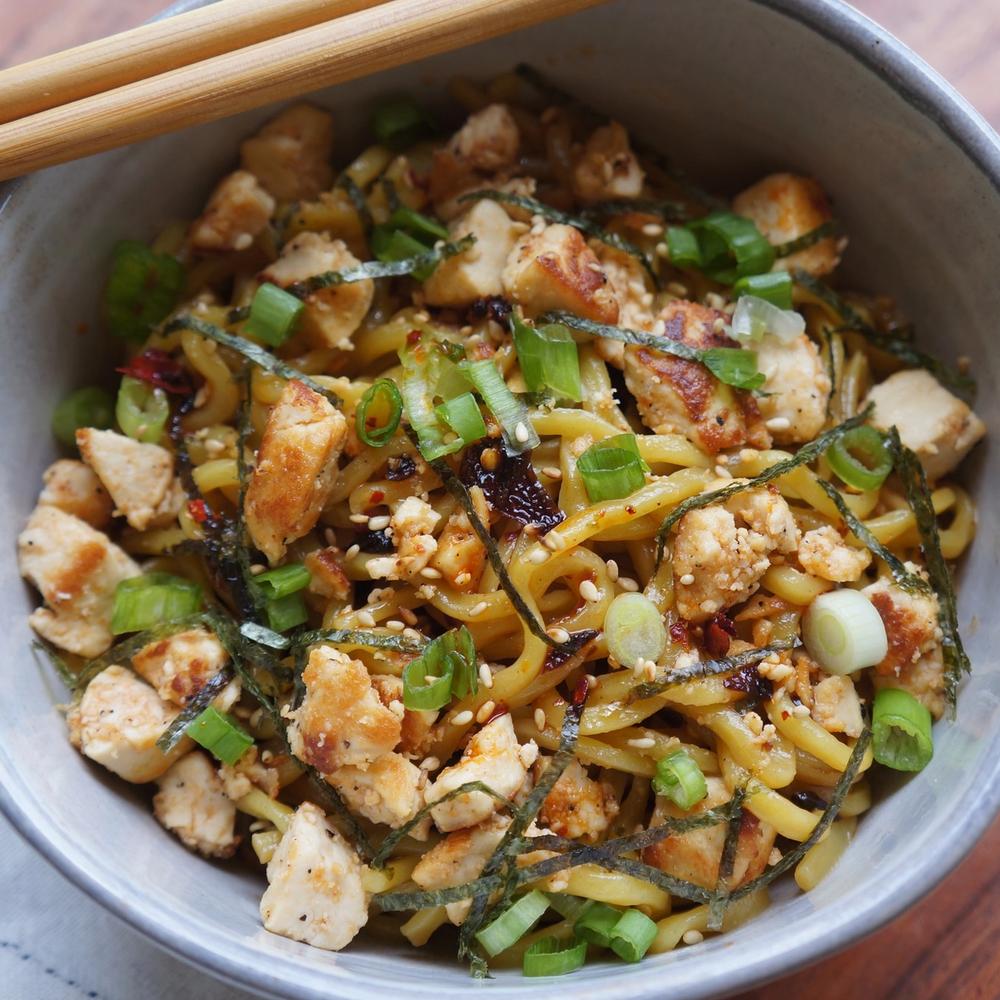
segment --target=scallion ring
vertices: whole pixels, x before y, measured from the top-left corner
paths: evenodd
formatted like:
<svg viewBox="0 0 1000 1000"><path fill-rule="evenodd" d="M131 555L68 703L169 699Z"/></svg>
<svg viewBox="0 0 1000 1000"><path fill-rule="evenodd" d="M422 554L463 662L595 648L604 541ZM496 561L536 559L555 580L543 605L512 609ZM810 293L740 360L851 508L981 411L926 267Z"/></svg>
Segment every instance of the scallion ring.
<svg viewBox="0 0 1000 1000"><path fill-rule="evenodd" d="M282 345L292 334L305 306L303 301L271 283L265 283L258 287L251 302L249 315L244 330L247 335L268 345L274 347Z"/></svg>
<svg viewBox="0 0 1000 1000"><path fill-rule="evenodd" d="M612 933L621 916L622 911L602 902L596 902L574 923L574 932L578 937L587 942L602 947L610 947Z"/></svg>
<svg viewBox="0 0 1000 1000"><path fill-rule="evenodd" d="M669 226L666 231L665 239L670 263L679 268L700 268L702 260L697 236L690 230L684 227L676 226Z"/></svg>
<svg viewBox="0 0 1000 1000"><path fill-rule="evenodd" d="M802 619L802 637L809 655L828 673L845 675L879 663L888 653L888 641L884 623L874 605L864 594L849 588L842 588L821 594L813 600Z"/></svg>
<svg viewBox="0 0 1000 1000"><path fill-rule="evenodd" d="M121 382L115 408L115 417L123 432L129 437L144 443L158 443L162 438L170 412L169 402L166 393L162 389L126 375Z"/></svg>
<svg viewBox="0 0 1000 1000"><path fill-rule="evenodd" d="M100 387L91 386L75 390L62 399L54 410L51 424L53 433L59 442L69 447L75 447L75 434L77 429L88 427L103 429L111 427L114 419L115 405L109 393Z"/></svg>
<svg viewBox="0 0 1000 1000"><path fill-rule="evenodd" d="M304 623L308 620L308 609L303 599L301 592L297 591L268 601L266 605L266 614L268 621L268 627L275 632L281 633Z"/></svg>
<svg viewBox="0 0 1000 1000"><path fill-rule="evenodd" d="M403 401L399 389L394 381L388 378L380 378L369 387L362 396L356 409L355 424L358 438L367 445L378 448L384 446L393 436L399 425L403 410Z"/></svg>
<svg viewBox="0 0 1000 1000"><path fill-rule="evenodd" d="M476 939L489 955L494 956L505 950L515 943L534 926L548 908L548 900L544 893L533 889L515 902L497 918L477 932Z"/></svg>
<svg viewBox="0 0 1000 1000"><path fill-rule="evenodd" d="M111 626L111 632L115 635L141 631L176 620L199 611L202 605L202 589L197 583L166 573L150 573L129 578L118 584L114 597Z"/></svg>
<svg viewBox="0 0 1000 1000"><path fill-rule="evenodd" d="M279 599L302 590L309 584L311 577L309 570L302 563L292 563L261 573L253 578L253 583L263 591L266 599L271 600Z"/></svg>
<svg viewBox="0 0 1000 1000"><path fill-rule="evenodd" d="M656 663L662 654L667 642L667 634L662 615L656 605L641 593L624 593L618 595L609 606L604 622L604 629L609 654L624 667L635 668L641 659Z"/></svg>
<svg viewBox="0 0 1000 1000"><path fill-rule="evenodd" d="M929 710L908 692L897 688L883 688L875 694L872 723L873 753L876 761L895 770L913 772L922 770L933 757L932 720Z"/></svg>
<svg viewBox="0 0 1000 1000"><path fill-rule="evenodd" d="M584 483L589 498L592 503L625 497L633 493L643 485L648 467L639 453L635 435L631 433L623 433L600 440L586 450L578 459L577 470Z"/></svg>
<svg viewBox="0 0 1000 1000"><path fill-rule="evenodd" d="M708 795L707 783L704 775L692 757L685 750L676 750L669 753L657 762L656 773L651 784L656 794L665 796L682 809L689 810Z"/></svg>
<svg viewBox="0 0 1000 1000"><path fill-rule="evenodd" d="M435 407L435 414L456 433L460 436L464 444L470 444L482 439L488 432L475 396L470 392L465 392Z"/></svg>
<svg viewBox="0 0 1000 1000"><path fill-rule="evenodd" d="M185 733L224 764L233 766L254 743L253 738L229 716L209 705L188 727Z"/></svg>
<svg viewBox="0 0 1000 1000"><path fill-rule="evenodd" d="M394 149L404 148L432 130L433 122L428 113L414 101L406 96L383 101L376 108L373 115L372 125L375 135L379 142Z"/></svg>
<svg viewBox="0 0 1000 1000"><path fill-rule="evenodd" d="M744 276L735 282L733 292L736 297L750 295L765 300L781 310L791 310L793 303L793 282L790 274L782 269L761 274Z"/></svg>
<svg viewBox="0 0 1000 1000"><path fill-rule="evenodd" d="M527 408L523 402L512 394L493 360L485 359L478 361L461 361L458 367L472 383L501 427L509 451L518 454L535 447L541 442L531 423Z"/></svg>
<svg viewBox="0 0 1000 1000"><path fill-rule="evenodd" d="M836 440L826 452L826 458L836 475L847 485L862 491L879 489L893 468L892 457L883 437L877 430L869 425L862 425L848 432Z"/></svg>
<svg viewBox="0 0 1000 1000"><path fill-rule="evenodd" d="M511 325L515 347L526 387L532 392L552 391L557 397L579 402L582 397L578 348L568 328L560 324L550 324L539 327L531 326L511 313Z"/></svg>
<svg viewBox="0 0 1000 1000"><path fill-rule="evenodd" d="M643 958L656 937L658 930L657 923L636 908L624 911L611 933L611 949L626 962L638 962Z"/></svg>
<svg viewBox="0 0 1000 1000"><path fill-rule="evenodd" d="M587 941L575 940L569 943L561 941L554 936L547 936L532 943L525 952L522 962L523 974L528 977L556 976L570 973L583 966L586 959Z"/></svg>

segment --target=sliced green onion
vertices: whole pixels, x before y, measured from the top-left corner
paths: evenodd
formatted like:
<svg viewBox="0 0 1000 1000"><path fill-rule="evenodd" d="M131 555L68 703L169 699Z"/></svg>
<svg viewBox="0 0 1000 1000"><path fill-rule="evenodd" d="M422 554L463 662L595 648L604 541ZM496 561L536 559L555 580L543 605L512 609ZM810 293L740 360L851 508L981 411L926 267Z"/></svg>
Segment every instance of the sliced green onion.
<svg viewBox="0 0 1000 1000"><path fill-rule="evenodd" d="M533 889L514 903L503 913L489 924L476 933L476 938L490 956L495 956L515 943L534 926L548 908L548 900L544 893Z"/></svg>
<svg viewBox="0 0 1000 1000"><path fill-rule="evenodd" d="M701 352L701 361L715 377L725 384L744 390L751 391L760 388L766 380L766 376L757 370L757 352L742 349L722 348L711 348Z"/></svg>
<svg viewBox="0 0 1000 1000"><path fill-rule="evenodd" d="M760 341L764 336L770 334L784 344L792 343L805 332L805 320L801 315L793 310L780 308L764 298L744 293L738 300L731 322L732 337L744 343L752 343Z"/></svg>
<svg viewBox="0 0 1000 1000"><path fill-rule="evenodd" d="M587 945L585 941L564 942L552 935L533 942L524 953L522 966L524 975L529 977L555 976L570 973L583 966L586 959Z"/></svg>
<svg viewBox="0 0 1000 1000"><path fill-rule="evenodd" d="M682 809L689 810L708 795L707 783L704 775L692 757L685 750L677 750L669 753L657 762L656 773L651 784L655 792L668 798Z"/></svg>
<svg viewBox="0 0 1000 1000"><path fill-rule="evenodd" d="M592 503L629 496L643 485L648 467L639 454L636 438L633 433L624 433L600 440L587 449L578 459L577 470L583 480L589 498Z"/></svg>
<svg viewBox="0 0 1000 1000"><path fill-rule="evenodd" d="M567 327L559 324L550 324L540 327L535 327L524 322L511 313L511 324L515 346L521 370L527 389L532 392L551 391L561 398L580 401L582 397L578 349L575 340Z"/></svg>
<svg viewBox="0 0 1000 1000"><path fill-rule="evenodd" d="M403 401L399 389L394 381L388 378L381 378L372 384L363 394L356 410L355 423L358 438L364 443L372 447L382 447L391 439L398 427L402 415Z"/></svg>
<svg viewBox="0 0 1000 1000"><path fill-rule="evenodd" d="M199 611L202 605L202 589L197 583L166 573L151 573L130 578L120 582L115 590L111 627L112 634L117 635L145 630L181 618Z"/></svg>
<svg viewBox="0 0 1000 1000"><path fill-rule="evenodd" d="M895 770L913 772L922 770L933 757L932 720L929 710L907 691L895 688L883 688L875 694L872 723L873 753L876 761Z"/></svg>
<svg viewBox="0 0 1000 1000"><path fill-rule="evenodd" d="M461 437L463 444L470 444L486 436L487 429L475 396L470 392L465 392L437 406L434 411L439 418Z"/></svg>
<svg viewBox="0 0 1000 1000"><path fill-rule="evenodd" d="M265 598L269 600L276 600L297 592L308 586L311 576L308 569L302 563L292 563L261 573L253 578L253 584L263 590Z"/></svg>
<svg viewBox="0 0 1000 1000"><path fill-rule="evenodd" d="M184 281L184 270L179 261L171 255L156 253L144 244L133 241L121 241L114 248L111 272L104 292L104 311L111 332L121 338L138 341L146 338L155 326L167 316L175 305Z"/></svg>
<svg viewBox="0 0 1000 1000"><path fill-rule="evenodd" d="M403 377L399 386L407 419L417 437L420 453L426 460L432 461L459 450L463 445L462 439L456 436L454 440L446 440L445 431L435 412L434 400L439 382L447 360L440 347L429 334L424 333L413 343L407 343L398 353L403 369Z"/></svg>
<svg viewBox="0 0 1000 1000"><path fill-rule="evenodd" d="M863 491L878 489L892 470L893 464L891 455L882 434L869 425L863 425L848 432L832 444L826 453L826 458L836 475L847 485Z"/></svg>
<svg viewBox="0 0 1000 1000"><path fill-rule="evenodd" d="M604 622L604 630L609 654L624 667L635 668L641 660L657 662L665 649L667 641L667 633L662 614L653 602L640 593L621 593L610 603Z"/></svg>
<svg viewBox="0 0 1000 1000"><path fill-rule="evenodd" d="M372 233L371 244L375 257L381 262L395 262L407 260L428 252L428 246L410 234L400 229L394 229L384 226L376 226ZM417 281L425 281L435 270L437 262L435 261L415 268L410 272Z"/></svg>
<svg viewBox="0 0 1000 1000"><path fill-rule="evenodd" d="M717 211L690 224L688 228L698 235L702 258L702 266L710 276L728 285L741 277L770 271L775 259L775 250L752 221L728 211Z"/></svg>
<svg viewBox="0 0 1000 1000"><path fill-rule="evenodd" d="M249 315L244 329L247 334L273 347L280 346L290 337L305 307L305 303L274 284L266 283L258 287L251 303Z"/></svg>
<svg viewBox="0 0 1000 1000"><path fill-rule="evenodd" d="M638 962L643 958L657 935L658 929L656 922L637 909L627 909L623 913L611 933L611 949L626 962Z"/></svg>
<svg viewBox="0 0 1000 1000"><path fill-rule="evenodd" d="M581 897L559 892L549 892L548 896L550 907L566 920L574 922L580 918L591 906L595 905L595 901Z"/></svg>
<svg viewBox="0 0 1000 1000"><path fill-rule="evenodd" d="M308 610L301 593L297 591L267 602L266 607L266 613L268 621L268 627L275 632L284 632L307 621L308 617Z"/></svg>
<svg viewBox="0 0 1000 1000"><path fill-rule="evenodd" d="M821 594L813 600L802 619L802 637L808 653L829 673L845 675L880 662L888 653L888 642L884 623L875 607L866 596L851 588L842 588Z"/></svg>
<svg viewBox="0 0 1000 1000"><path fill-rule="evenodd" d="M733 293L737 296L750 295L765 300L781 310L791 310L793 302L792 296L793 284L791 276L787 271L780 270L761 274L745 276L736 281L733 287Z"/></svg>
<svg viewBox="0 0 1000 1000"><path fill-rule="evenodd" d="M111 427L114 419L115 404L107 390L94 386L89 386L76 390L67 395L54 409L51 425L53 433L59 442L69 447L75 447L75 433L77 429L87 427L106 429Z"/></svg>
<svg viewBox="0 0 1000 1000"><path fill-rule="evenodd" d="M501 374L492 360L487 359L479 361L462 361L458 367L471 381L502 429L505 442L510 453L517 454L535 447L540 443L540 439L532 424L525 404L510 391Z"/></svg>
<svg viewBox="0 0 1000 1000"><path fill-rule="evenodd" d="M669 226L666 231L665 239L671 264L683 268L700 268L702 259L698 239L694 232L684 227L676 226Z"/></svg>
<svg viewBox="0 0 1000 1000"><path fill-rule="evenodd" d="M400 206L393 211L389 220L390 225L398 229L402 229L419 238L423 237L425 241L447 240L449 236L448 230L438 221L406 206Z"/></svg>
<svg viewBox="0 0 1000 1000"><path fill-rule="evenodd" d="M474 641L467 627L463 626L445 633L428 643L420 656L409 662L403 672L403 703L406 708L417 710L437 710L448 704L454 696L461 698L478 691L478 664Z"/></svg>
<svg viewBox="0 0 1000 1000"><path fill-rule="evenodd" d="M169 400L165 392L161 389L129 376L122 377L115 408L116 420L124 433L131 438L144 443L158 443L162 438L170 412Z"/></svg>
<svg viewBox="0 0 1000 1000"><path fill-rule="evenodd" d="M375 108L372 124L375 135L379 142L397 149L410 145L433 128L433 122L427 112L414 101L406 96L383 101Z"/></svg>
<svg viewBox="0 0 1000 1000"><path fill-rule="evenodd" d="M218 711L214 706L209 706L188 726L187 733L190 737L224 764L234 765L254 743L253 737L249 734L228 715Z"/></svg>
<svg viewBox="0 0 1000 1000"><path fill-rule="evenodd" d="M612 933L623 912L605 903L595 902L574 925L574 933L580 938L589 943L604 947L610 947Z"/></svg>

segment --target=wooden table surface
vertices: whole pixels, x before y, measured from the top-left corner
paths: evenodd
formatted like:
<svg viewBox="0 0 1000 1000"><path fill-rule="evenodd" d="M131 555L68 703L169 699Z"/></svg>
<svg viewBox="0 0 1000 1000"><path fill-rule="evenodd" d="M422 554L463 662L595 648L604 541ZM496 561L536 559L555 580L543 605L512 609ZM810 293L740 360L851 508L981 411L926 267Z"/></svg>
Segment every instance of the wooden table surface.
<svg viewBox="0 0 1000 1000"><path fill-rule="evenodd" d="M741 995L737 1000L762 1000L766 996L779 996L784 1000L992 1000L1000 998L1000 956L995 945L1000 938L1000 820L983 839L970 857L934 892L894 923L842 954L770 986ZM855 6L898 35L946 77L999 129L1000 125L1000 0L856 0ZM0 68L136 25L164 6L168 0L0 0Z"/></svg>

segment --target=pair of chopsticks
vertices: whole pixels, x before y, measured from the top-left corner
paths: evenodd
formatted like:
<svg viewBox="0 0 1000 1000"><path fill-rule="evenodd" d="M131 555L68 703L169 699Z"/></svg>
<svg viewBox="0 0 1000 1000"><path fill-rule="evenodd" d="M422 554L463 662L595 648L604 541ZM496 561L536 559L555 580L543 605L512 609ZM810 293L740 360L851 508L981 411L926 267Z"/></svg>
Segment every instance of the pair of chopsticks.
<svg viewBox="0 0 1000 1000"><path fill-rule="evenodd" d="M215 4L0 73L0 180L230 115L465 46L596 5L603 0L219 0Z"/></svg>

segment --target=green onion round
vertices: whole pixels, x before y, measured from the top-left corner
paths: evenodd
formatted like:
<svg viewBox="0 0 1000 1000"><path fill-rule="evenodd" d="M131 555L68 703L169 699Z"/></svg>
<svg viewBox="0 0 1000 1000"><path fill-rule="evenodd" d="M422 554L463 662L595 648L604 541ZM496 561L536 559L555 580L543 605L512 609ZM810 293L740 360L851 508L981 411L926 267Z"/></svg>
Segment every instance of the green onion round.
<svg viewBox="0 0 1000 1000"><path fill-rule="evenodd" d="M574 923L574 933L583 940L589 943L603 947L610 947L612 933L621 916L622 911L602 902L596 902Z"/></svg>
<svg viewBox="0 0 1000 1000"><path fill-rule="evenodd" d="M302 590L309 584L311 577L309 570L302 563L291 563L260 574L253 578L253 583L262 590L266 599L271 600L279 599Z"/></svg>
<svg viewBox="0 0 1000 1000"><path fill-rule="evenodd" d="M404 693L403 698L404 707L416 710L436 710L448 704L453 696L461 698L478 691L478 664L474 641L467 627L463 626L445 633L428 643L422 654L407 665L403 672Z"/></svg>
<svg viewBox="0 0 1000 1000"><path fill-rule="evenodd" d="M141 631L196 613L202 607L202 589L197 583L166 573L151 573L130 578L119 583L115 592L111 625L111 632L115 635Z"/></svg>
<svg viewBox="0 0 1000 1000"><path fill-rule="evenodd" d="M282 345L292 334L306 305L303 301L270 282L258 286L251 303L249 315L244 330L246 334L273 347Z"/></svg>
<svg viewBox="0 0 1000 1000"><path fill-rule="evenodd" d="M728 211L718 211L694 222L688 227L698 234L702 257L702 265L709 276L729 285L740 277L771 271L775 258L775 250L752 221Z"/></svg>
<svg viewBox="0 0 1000 1000"><path fill-rule="evenodd" d="M513 394L507 386L503 377L492 360L486 359L478 361L461 361L458 367L470 380L501 427L509 452L519 454L538 445L541 441L532 424L525 404Z"/></svg>
<svg viewBox="0 0 1000 1000"><path fill-rule="evenodd" d="M393 229L387 226L379 226L373 230L371 242L373 253L378 260L385 262L402 261L428 252L429 246L401 229ZM412 276L419 281L425 281L435 270L437 261L412 270Z"/></svg>
<svg viewBox="0 0 1000 1000"><path fill-rule="evenodd" d="M227 714L220 712L210 705L186 728L186 734L225 764L233 766L254 743L253 738Z"/></svg>
<svg viewBox="0 0 1000 1000"><path fill-rule="evenodd" d="M412 235L424 241L432 243L437 240L447 240L449 236L448 230L436 220L406 206L400 206L393 211L389 220L390 226L407 231Z"/></svg>
<svg viewBox="0 0 1000 1000"><path fill-rule="evenodd" d="M429 131L433 124L429 114L414 101L406 96L383 101L375 109L372 122L373 130L379 142L397 149L407 146Z"/></svg>
<svg viewBox="0 0 1000 1000"><path fill-rule="evenodd" d="M403 409L403 402L399 389L394 381L388 378L381 378L372 384L361 397L355 415L355 424L358 438L364 443L372 447L382 447L391 439L399 425ZM374 413L370 416L370 412L374 407Z"/></svg>
<svg viewBox="0 0 1000 1000"><path fill-rule="evenodd" d="M876 761L895 770L913 772L922 770L933 757L932 720L929 710L907 691L895 688L883 688L875 694L872 724L873 752Z"/></svg>
<svg viewBox="0 0 1000 1000"><path fill-rule="evenodd" d="M144 244L134 241L121 241L114 247L111 271L104 293L104 313L111 331L116 336L129 340L140 341L146 338L153 328L167 316L174 307L184 282L184 268L172 255L157 253Z"/></svg>
<svg viewBox="0 0 1000 1000"><path fill-rule="evenodd" d="M268 627L274 631L280 633L302 624L308 620L308 610L302 596L301 592L294 592L268 601L266 605L266 613L268 621Z"/></svg>
<svg viewBox="0 0 1000 1000"><path fill-rule="evenodd" d="M582 398L578 347L568 328L560 324L550 324L540 327L529 325L511 314L511 323L514 342L522 374L529 392L553 391L558 397L578 401Z"/></svg>
<svg viewBox="0 0 1000 1000"><path fill-rule="evenodd" d="M490 956L494 956L510 947L534 926L548 908L548 900L544 893L537 890L532 890L512 904L507 910L489 924L476 933L476 938Z"/></svg>
<svg viewBox="0 0 1000 1000"><path fill-rule="evenodd" d="M528 977L555 976L571 973L585 964L587 949L587 941L562 942L554 936L548 936L532 943L525 952L522 966L524 975Z"/></svg>
<svg viewBox="0 0 1000 1000"><path fill-rule="evenodd" d="M592 503L625 497L633 493L643 485L648 467L639 454L636 438L632 432L609 437L597 442L580 455L577 464L577 470L584 483L589 498Z"/></svg>
<svg viewBox="0 0 1000 1000"><path fill-rule="evenodd" d="M821 594L813 600L802 619L802 638L808 653L828 673L845 675L880 662L888 653L888 641L883 620L870 600L860 592L849 588L842 588Z"/></svg>
<svg viewBox="0 0 1000 1000"><path fill-rule="evenodd" d="M877 430L869 425L863 425L849 431L834 442L826 452L826 458L834 472L845 484L859 490L865 491L879 488L892 470L893 464L891 455L883 437Z"/></svg>
<svg viewBox="0 0 1000 1000"><path fill-rule="evenodd" d="M702 261L698 238L691 230L678 226L669 226L666 232L665 241L667 246L670 263L677 267L684 268L699 268Z"/></svg>
<svg viewBox="0 0 1000 1000"><path fill-rule="evenodd" d="M109 393L103 389L95 386L80 388L67 395L54 409L51 426L53 433L59 442L69 447L75 447L75 433L77 429L87 427L106 429L113 425L115 405Z"/></svg>
<svg viewBox="0 0 1000 1000"><path fill-rule="evenodd" d="M761 274L745 276L736 281L733 287L734 296L751 295L764 300L783 310L791 310L793 303L793 282L790 274L782 269Z"/></svg>
<svg viewBox="0 0 1000 1000"><path fill-rule="evenodd" d="M472 392L465 392L437 406L435 412L439 418L461 437L464 444L470 444L486 436L487 428L478 404Z"/></svg>
<svg viewBox="0 0 1000 1000"><path fill-rule="evenodd" d="M656 922L637 909L629 909L624 911L611 933L611 948L619 957L628 962L639 962L646 953L656 937L658 929Z"/></svg>
<svg viewBox="0 0 1000 1000"><path fill-rule="evenodd" d="M665 648L667 643L667 634L662 615L654 603L640 593L624 593L618 595L611 603L605 616L604 629L609 654L624 667L635 668L641 659L657 663Z"/></svg>
<svg viewBox="0 0 1000 1000"><path fill-rule="evenodd" d="M121 382L115 408L116 419L123 432L131 438L144 443L158 443L162 438L170 412L169 400L165 392L161 389L126 375Z"/></svg>
<svg viewBox="0 0 1000 1000"><path fill-rule="evenodd" d="M669 753L657 762L656 774L651 784L655 792L668 798L682 809L689 810L708 795L707 783L704 775L692 757L685 750L677 750Z"/></svg>

